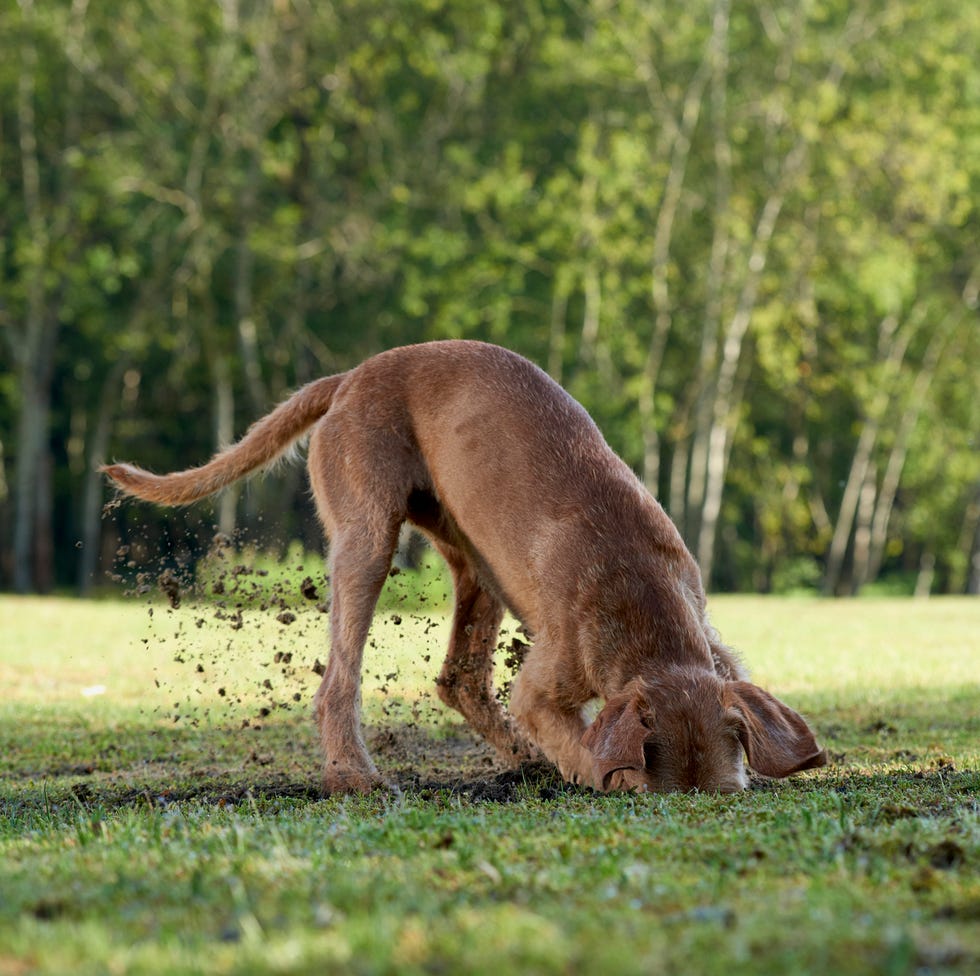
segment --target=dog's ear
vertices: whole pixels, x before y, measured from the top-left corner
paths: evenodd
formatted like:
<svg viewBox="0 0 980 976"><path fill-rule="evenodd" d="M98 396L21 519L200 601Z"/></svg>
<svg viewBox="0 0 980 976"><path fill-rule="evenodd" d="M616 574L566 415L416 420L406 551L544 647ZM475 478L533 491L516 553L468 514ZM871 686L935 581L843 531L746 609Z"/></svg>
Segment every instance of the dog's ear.
<svg viewBox="0 0 980 976"><path fill-rule="evenodd" d="M827 761L826 751L819 747L812 732L803 718L793 710L757 686L747 681L735 681L726 683L728 702L741 716L739 738L746 754L749 766L757 772L769 777L785 777L802 770L824 766Z"/></svg>
<svg viewBox="0 0 980 976"><path fill-rule="evenodd" d="M649 715L649 705L639 694L618 696L609 700L605 706L582 736L581 743L592 755L594 782L599 789L607 791L614 772L625 769L643 770L645 766L644 745L652 731L643 720L644 715Z"/></svg>

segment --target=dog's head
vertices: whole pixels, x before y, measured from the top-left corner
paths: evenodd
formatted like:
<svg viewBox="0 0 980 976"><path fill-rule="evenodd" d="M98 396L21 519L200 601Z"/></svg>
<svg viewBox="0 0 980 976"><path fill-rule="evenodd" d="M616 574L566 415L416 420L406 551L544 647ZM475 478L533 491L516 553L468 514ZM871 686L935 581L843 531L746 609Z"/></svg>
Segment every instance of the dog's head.
<svg viewBox="0 0 980 976"><path fill-rule="evenodd" d="M627 691L610 699L584 735L581 743L592 753L595 787L605 790L737 792L747 785L745 760L754 771L774 778L825 765L826 753L818 746L811 730L800 715L754 684L744 681L725 681L707 671L678 671L655 683L634 683Z"/></svg>

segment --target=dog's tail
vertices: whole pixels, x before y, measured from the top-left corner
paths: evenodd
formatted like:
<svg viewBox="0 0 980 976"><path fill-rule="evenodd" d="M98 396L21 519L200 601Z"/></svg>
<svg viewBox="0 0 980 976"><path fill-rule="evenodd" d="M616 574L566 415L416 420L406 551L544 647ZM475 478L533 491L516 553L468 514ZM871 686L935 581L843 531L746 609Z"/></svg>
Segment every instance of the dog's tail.
<svg viewBox="0 0 980 976"><path fill-rule="evenodd" d="M263 418L254 423L240 440L222 451L202 466L164 475L157 475L129 464L122 463L106 465L100 468L124 493L149 501L170 506L186 504L213 494L248 474L275 461L320 418L326 414L341 383L347 374L337 374L308 383Z"/></svg>

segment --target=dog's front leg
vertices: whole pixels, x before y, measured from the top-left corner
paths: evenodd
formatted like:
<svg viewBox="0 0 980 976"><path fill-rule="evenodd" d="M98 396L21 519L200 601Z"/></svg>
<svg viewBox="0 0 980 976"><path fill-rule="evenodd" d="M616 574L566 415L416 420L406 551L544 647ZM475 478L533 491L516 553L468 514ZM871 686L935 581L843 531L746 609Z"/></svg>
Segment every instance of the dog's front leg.
<svg viewBox="0 0 980 976"><path fill-rule="evenodd" d="M593 785L592 756L580 742L587 726L582 707L566 703L568 698L558 690L554 665L543 642L538 642L527 655L513 686L510 707L521 728L529 738L559 770L566 781L579 785Z"/></svg>

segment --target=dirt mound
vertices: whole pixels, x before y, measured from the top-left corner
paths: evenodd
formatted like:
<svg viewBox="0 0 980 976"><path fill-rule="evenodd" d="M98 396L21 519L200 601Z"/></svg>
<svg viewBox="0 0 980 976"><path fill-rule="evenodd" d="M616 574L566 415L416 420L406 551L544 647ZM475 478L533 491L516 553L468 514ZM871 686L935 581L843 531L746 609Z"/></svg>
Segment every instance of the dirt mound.
<svg viewBox="0 0 980 976"><path fill-rule="evenodd" d="M127 786L120 783L79 781L72 784L61 799L56 795L44 797L44 804L57 806L63 800L84 808L101 810L135 808L167 809L176 804L194 803L220 808L270 804L279 801L317 802L324 799L314 776L306 781L297 781L294 775L277 773L273 769L249 772L249 778L233 781L206 778L180 782L163 788L146 786ZM431 776L431 770L406 768L392 780L400 795L430 801L449 796L460 796L471 802L508 804L532 799L553 800L563 795L589 791L564 783L554 768L543 762L473 777L464 775ZM25 797L20 800L20 806L31 806L31 801ZM407 761L410 753L406 750L402 754Z"/></svg>
<svg viewBox="0 0 980 976"><path fill-rule="evenodd" d="M529 795L544 799L555 798L562 790L575 789L564 782L555 768L546 762L527 763L515 769L503 766L483 740L462 726L450 732L433 732L417 725L368 729L367 738L369 749L383 773L405 793L426 794L448 790L478 801L511 802Z"/></svg>

